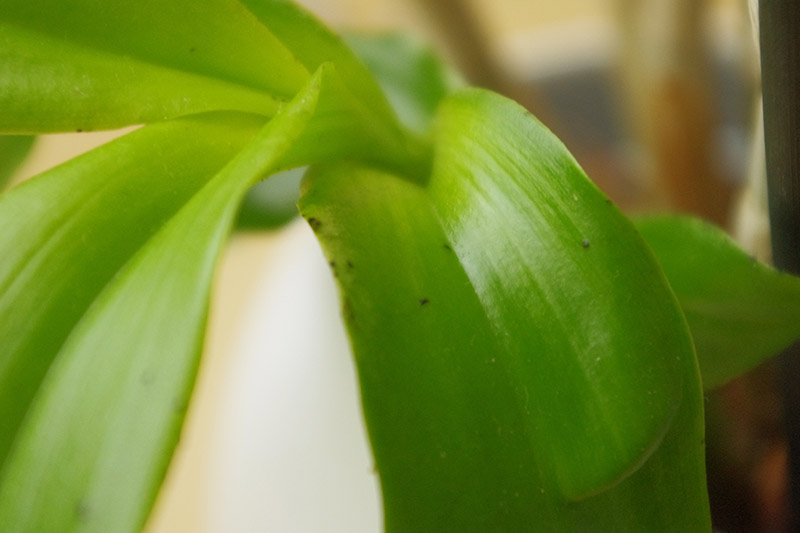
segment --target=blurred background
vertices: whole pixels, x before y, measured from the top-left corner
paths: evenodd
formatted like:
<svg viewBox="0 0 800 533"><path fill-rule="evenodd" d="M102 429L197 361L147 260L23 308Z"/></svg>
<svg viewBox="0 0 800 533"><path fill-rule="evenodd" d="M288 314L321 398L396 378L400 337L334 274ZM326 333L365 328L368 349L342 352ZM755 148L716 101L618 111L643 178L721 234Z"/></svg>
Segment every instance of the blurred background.
<svg viewBox="0 0 800 533"><path fill-rule="evenodd" d="M562 139L594 181L626 212L675 210L697 214L729 230L752 255L769 260L757 41L748 0L337 0L301 0L304 5L335 29L360 33L405 32L430 45L453 64L470 83L502 92L526 106ZM294 221L279 231L235 234L221 265L214 296L205 357L183 439L147 531L152 532L380 532L380 498L359 410L355 376L338 313L335 288L322 255L305 223ZM784 509L786 448L780 429L780 410L772 367L766 366L707 397L708 469L714 526L721 531L782 531L787 527ZM45 135L37 140L31 158L21 166L17 179L24 179L120 133Z"/></svg>

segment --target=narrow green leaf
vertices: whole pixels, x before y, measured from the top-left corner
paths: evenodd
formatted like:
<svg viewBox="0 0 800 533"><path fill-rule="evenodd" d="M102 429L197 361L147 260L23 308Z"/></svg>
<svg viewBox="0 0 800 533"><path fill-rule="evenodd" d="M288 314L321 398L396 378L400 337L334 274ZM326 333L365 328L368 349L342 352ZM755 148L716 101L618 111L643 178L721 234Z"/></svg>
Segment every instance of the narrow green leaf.
<svg viewBox="0 0 800 533"><path fill-rule="evenodd" d="M285 155L283 165L287 168L302 166L310 163L349 159L358 160L397 172L412 180L424 178L430 167L430 147L419 139L408 134L393 121L387 122L354 93L339 75L338 70L333 64L328 63L320 66L318 70L322 87L314 112L314 119L310 121L299 140Z"/></svg>
<svg viewBox="0 0 800 533"><path fill-rule="evenodd" d="M710 389L723 384L753 368L800 338L800 279L777 271L748 256L721 230L700 220L678 215L645 216L636 221L637 228L655 253L683 309L695 343L704 387Z"/></svg>
<svg viewBox="0 0 800 533"><path fill-rule="evenodd" d="M657 265L630 224L585 177L560 143L519 107L487 92L468 91L447 99L438 117L433 171L427 187L361 167L350 166L315 170L305 181L299 206L323 245L342 290L343 311L354 348L367 422L382 486L387 531L454 531L677 530L708 530L709 524L703 469L702 420L699 379L686 325Z"/></svg>
<svg viewBox="0 0 800 533"><path fill-rule="evenodd" d="M364 65L345 44L340 37L332 32L312 15L290 0L240 0L264 25L286 45L309 71L313 72L324 63L330 62L334 64L349 92L382 121L388 124L394 123L394 115L383 93L374 78Z"/></svg>
<svg viewBox="0 0 800 533"><path fill-rule="evenodd" d="M416 40L397 34L374 36L360 34L347 36L347 42L365 62L384 90L400 119L406 126L419 133L427 133L439 102L450 92L463 85L452 71L428 48ZM341 65L349 66L349 75L355 88L362 87L362 96L370 98L368 91L375 91L374 82L364 71L361 65L334 35L292 4L281 0L254 2L251 8L284 39L294 39L292 45L300 46L299 54L308 68L312 68L318 61L334 52L337 58L337 72L341 73ZM295 177L276 176L255 186L243 201L236 228L247 230L272 228L285 222L296 215L297 186L301 171L292 171ZM382 109L383 96L371 97L378 102L377 109ZM314 54L315 50L322 50L324 55ZM309 33L316 39L308 39Z"/></svg>
<svg viewBox="0 0 800 533"><path fill-rule="evenodd" d="M0 463L4 459L20 422L50 363L73 327L97 295L129 258L207 181L227 163L257 131L262 121L257 117L228 113L187 118L145 127L51 170L24 183L0 197L0 248L3 258L0 262L0 434Z"/></svg>
<svg viewBox="0 0 800 533"><path fill-rule="evenodd" d="M0 192L13 177L14 172L27 155L34 144L35 136L15 135L10 136L0 136Z"/></svg>
<svg viewBox="0 0 800 533"><path fill-rule="evenodd" d="M371 73L338 36L334 34L312 16L288 0L241 0L259 19L268 28L287 45L309 71L314 71L324 63L334 63L337 72L336 96L331 96L332 106L325 104L326 98L324 92L317 112L327 115L327 119L322 117L314 120L326 131L331 128L340 129L338 123L357 126L342 132L344 139L329 139L320 137L318 141L327 146L345 143L351 147L349 152L336 149L337 157L351 156L361 160L385 165L389 161L391 166L408 175L410 170L415 171L428 163L428 144L400 126L395 115L381 89ZM332 107L333 112L326 112L325 107ZM347 111L342 112L343 103Z"/></svg>
<svg viewBox="0 0 800 533"><path fill-rule="evenodd" d="M28 412L0 474L0 523L13 531L135 531L142 527L177 440L200 352L210 282L216 258L229 231L239 200L254 181L275 167L312 117L323 76L318 76L225 167L187 199L176 213L167 219L107 285L71 333L48 372ZM82 205L82 210L107 213L108 205Z"/></svg>
<svg viewBox="0 0 800 533"><path fill-rule="evenodd" d="M241 5L231 0L209 0L201 2L182 0L163 2L152 0L133 2L100 0L46 1L4 0L0 16L0 130L12 133L101 129L159 120L196 112L226 109L273 115L281 101L292 97L309 77L307 71L278 40Z"/></svg>

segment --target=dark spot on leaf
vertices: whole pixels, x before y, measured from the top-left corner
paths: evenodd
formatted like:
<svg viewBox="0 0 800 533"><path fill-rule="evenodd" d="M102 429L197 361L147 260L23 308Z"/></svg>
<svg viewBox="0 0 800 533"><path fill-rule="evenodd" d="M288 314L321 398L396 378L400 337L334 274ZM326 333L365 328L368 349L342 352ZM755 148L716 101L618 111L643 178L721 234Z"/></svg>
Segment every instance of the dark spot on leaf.
<svg viewBox="0 0 800 533"><path fill-rule="evenodd" d="M76 128L76 133L82 133L83 131L83 129L79 128L77 130Z"/></svg>
<svg viewBox="0 0 800 533"><path fill-rule="evenodd" d="M179 397L174 397L172 401L172 405L173 411L177 413L181 413L186 412L187 408L187 403L183 398Z"/></svg>
<svg viewBox="0 0 800 533"><path fill-rule="evenodd" d="M195 47L191 47L189 50L190 53L194 53L196 50L196 48Z"/></svg>
<svg viewBox="0 0 800 533"><path fill-rule="evenodd" d="M582 242L583 249L584 248L588 248L590 245L589 241L585 239Z"/></svg>
<svg viewBox="0 0 800 533"><path fill-rule="evenodd" d="M75 515L76 519L80 522L86 522L90 519L91 511L89 504L83 500L79 500L75 506Z"/></svg>
<svg viewBox="0 0 800 533"><path fill-rule="evenodd" d="M348 260L346 263L346 265L348 269L352 269L354 266L352 262Z"/></svg>
<svg viewBox="0 0 800 533"><path fill-rule="evenodd" d="M332 260L328 262L330 263L329 264L331 268L335 268L336 266L336 262Z"/></svg>
<svg viewBox="0 0 800 533"><path fill-rule="evenodd" d="M429 299L427 298L423 298L419 300L419 305L422 306L423 306L429 303Z"/></svg>
<svg viewBox="0 0 800 533"><path fill-rule="evenodd" d="M307 221L313 231L315 232L319 231L322 225L321 221L313 217L308 217Z"/></svg>
<svg viewBox="0 0 800 533"><path fill-rule="evenodd" d="M342 313L343 317L351 326L355 326L356 322L356 317L350 300L345 298L342 304Z"/></svg>
<svg viewBox="0 0 800 533"><path fill-rule="evenodd" d="M605 201L606 204L611 205L612 205L612 200L608 198L606 198Z"/></svg>
<svg viewBox="0 0 800 533"><path fill-rule="evenodd" d="M451 246L447 243L444 243L442 246L442 248L446 250L451 252L453 251Z"/></svg>

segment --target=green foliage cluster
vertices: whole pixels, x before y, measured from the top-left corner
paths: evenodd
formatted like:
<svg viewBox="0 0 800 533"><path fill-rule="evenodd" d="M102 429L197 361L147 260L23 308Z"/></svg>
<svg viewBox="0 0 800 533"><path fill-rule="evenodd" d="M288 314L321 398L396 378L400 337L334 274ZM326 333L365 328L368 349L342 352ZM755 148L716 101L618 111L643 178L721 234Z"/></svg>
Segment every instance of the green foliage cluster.
<svg viewBox="0 0 800 533"><path fill-rule="evenodd" d="M704 470L702 387L714 387L748 369L800 336L800 282L747 258L721 232L693 219L657 216L632 223L592 184L562 144L525 109L491 92L463 87L430 53L403 39L352 39L369 70L344 42L287 0L4 1L0 17L0 132L9 135L145 126L9 190L0 197L0 522L6 531L137 531L147 517L177 441L200 356L213 269L248 191L261 180L286 169L305 168L298 207L316 233L341 288L342 307L358 370L365 415L381 482L386 531L706 531L710 529ZM8 169L30 141L2 138Z"/></svg>

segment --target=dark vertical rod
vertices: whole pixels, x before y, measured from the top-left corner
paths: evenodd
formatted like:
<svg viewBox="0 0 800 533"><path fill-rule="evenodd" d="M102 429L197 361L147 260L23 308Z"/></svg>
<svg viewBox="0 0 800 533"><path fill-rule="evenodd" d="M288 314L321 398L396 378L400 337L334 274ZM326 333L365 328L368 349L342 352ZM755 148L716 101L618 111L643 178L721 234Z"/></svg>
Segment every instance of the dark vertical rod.
<svg viewBox="0 0 800 533"><path fill-rule="evenodd" d="M759 5L760 36L767 174L774 265L784 271L800 274L800 0L761 0ZM789 449L789 493L790 531L800 531L800 344L796 344L781 356L779 363L781 367L785 419Z"/></svg>

